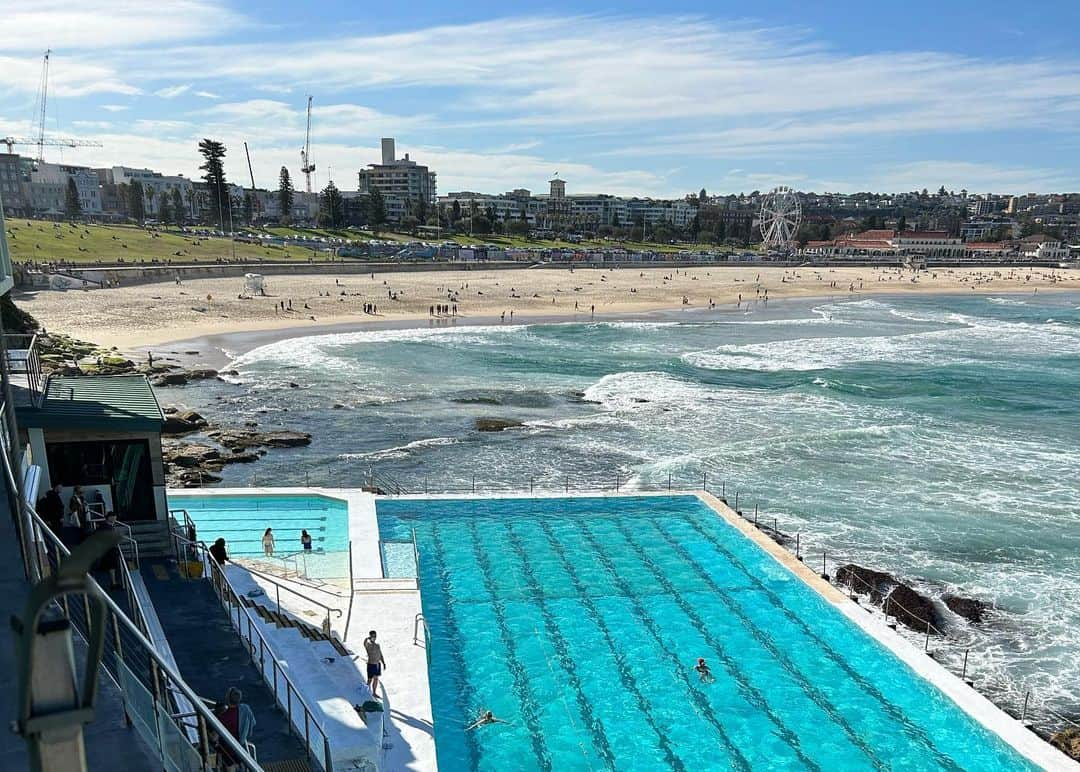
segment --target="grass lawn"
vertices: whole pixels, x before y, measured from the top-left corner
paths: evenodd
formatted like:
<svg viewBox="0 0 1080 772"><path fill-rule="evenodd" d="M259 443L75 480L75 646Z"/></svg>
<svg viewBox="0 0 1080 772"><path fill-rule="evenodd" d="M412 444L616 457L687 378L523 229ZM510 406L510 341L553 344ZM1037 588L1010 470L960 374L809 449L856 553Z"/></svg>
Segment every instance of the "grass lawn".
<svg viewBox="0 0 1080 772"><path fill-rule="evenodd" d="M331 254L297 247L262 246L216 238L197 237L172 230L153 230L130 225L87 225L15 218L6 222L8 242L13 261L64 261L76 263L104 262L109 263L160 260L212 262L220 258L237 258L251 261L328 260ZM683 244L675 245L644 242L621 242L596 239L575 243L558 240L542 240L490 234L443 234L439 240L463 244L492 244L509 248L622 249L633 251L683 252L695 247ZM376 236L364 231L273 226L259 229L262 233L280 237L311 237L345 239L355 241L373 240ZM410 242L422 239L409 234L384 231L377 236L380 240Z"/></svg>

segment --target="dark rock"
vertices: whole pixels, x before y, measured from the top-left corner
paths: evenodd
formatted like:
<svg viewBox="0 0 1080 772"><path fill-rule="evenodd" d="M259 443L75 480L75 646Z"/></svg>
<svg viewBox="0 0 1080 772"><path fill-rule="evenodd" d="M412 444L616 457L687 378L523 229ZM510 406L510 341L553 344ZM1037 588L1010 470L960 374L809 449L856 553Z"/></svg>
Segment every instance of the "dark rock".
<svg viewBox="0 0 1080 772"><path fill-rule="evenodd" d="M460 404L471 404L494 405L502 404L500 400L494 397L480 396L473 397L466 397L454 398L449 401Z"/></svg>
<svg viewBox="0 0 1080 772"><path fill-rule="evenodd" d="M632 402L637 403L648 403L651 401L649 400L644 398L636 397L632 398Z"/></svg>
<svg viewBox="0 0 1080 772"><path fill-rule="evenodd" d="M889 574L854 564L848 564L838 568L836 572L836 580L838 584L846 585L856 592L870 595L872 601L879 604L890 588L898 584L897 580Z"/></svg>
<svg viewBox="0 0 1080 772"><path fill-rule="evenodd" d="M332 407L332 409L344 409L346 405L339 403L335 403Z"/></svg>
<svg viewBox="0 0 1080 772"><path fill-rule="evenodd" d="M171 415L175 414L179 412L178 408L174 406L166 406L163 410L164 415Z"/></svg>
<svg viewBox="0 0 1080 772"><path fill-rule="evenodd" d="M513 419L508 419L488 417L475 418L475 427L477 431L484 432L496 432L511 428L523 426L523 422Z"/></svg>
<svg viewBox="0 0 1080 772"><path fill-rule="evenodd" d="M221 458L221 453L218 449L208 445L192 444L180 444L163 449L163 459L167 464L190 468L198 467L208 463L213 463Z"/></svg>
<svg viewBox="0 0 1080 772"><path fill-rule="evenodd" d="M299 388L299 384L294 382L289 382L288 384L289 388L290 388L294 389Z"/></svg>
<svg viewBox="0 0 1080 772"><path fill-rule="evenodd" d="M254 428L258 426L258 423L255 421L245 421L243 425L250 428Z"/></svg>
<svg viewBox="0 0 1080 772"><path fill-rule="evenodd" d="M152 382L154 386L173 386L186 385L189 381L188 374L182 371L163 374L154 378Z"/></svg>
<svg viewBox="0 0 1080 772"><path fill-rule="evenodd" d="M1080 727L1070 726L1052 735L1049 742L1068 756L1076 760L1080 761Z"/></svg>
<svg viewBox="0 0 1080 772"><path fill-rule="evenodd" d="M194 369L187 371L188 380L202 380L214 378L218 377L218 371L214 369L205 368L201 369Z"/></svg>
<svg viewBox="0 0 1080 772"><path fill-rule="evenodd" d="M186 355L193 356L197 356L201 353L200 352L196 350L191 350L183 352ZM174 353L176 352L171 352Z"/></svg>
<svg viewBox="0 0 1080 772"><path fill-rule="evenodd" d="M234 376L239 376L239 371L234 369L222 371L218 374L223 375Z"/></svg>
<svg viewBox="0 0 1080 772"><path fill-rule="evenodd" d="M283 430L262 433L246 429L218 429L208 433L208 436L234 452L260 447L297 447L311 444L311 435L307 433Z"/></svg>
<svg viewBox="0 0 1080 772"><path fill-rule="evenodd" d="M886 602L886 612L904 625L918 632L926 632L928 623L933 626L932 631L937 632L936 628L940 628L938 614L932 600L905 584L900 583L888 594Z"/></svg>
<svg viewBox="0 0 1080 772"><path fill-rule="evenodd" d="M992 609L992 605L978 599L968 598L947 593L942 596L942 601L951 611L973 623L977 624L982 622L986 613Z"/></svg>
<svg viewBox="0 0 1080 772"><path fill-rule="evenodd" d="M227 464L238 463L249 463L257 461L262 456L258 453L254 452L236 452L229 456L225 456L222 460Z"/></svg>

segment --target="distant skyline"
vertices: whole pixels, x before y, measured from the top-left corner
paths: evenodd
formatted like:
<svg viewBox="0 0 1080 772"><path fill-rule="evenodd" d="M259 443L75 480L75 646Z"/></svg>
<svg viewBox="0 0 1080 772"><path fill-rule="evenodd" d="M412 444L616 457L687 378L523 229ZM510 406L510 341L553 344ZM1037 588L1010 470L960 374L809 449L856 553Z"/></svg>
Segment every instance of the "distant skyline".
<svg viewBox="0 0 1080 772"><path fill-rule="evenodd" d="M96 166L121 164L198 177L197 141L206 135L226 143L229 181L249 185L242 141L249 142L257 185L275 188L279 167L288 166L298 190L307 93L315 96L311 142L319 188L332 176L340 188L355 189L358 169L379 159L379 137L395 136L399 150L438 172L438 191L500 192L519 186L542 192L554 172L567 180L568 191L677 197L704 187L711 193L738 193L785 184L801 190L897 192L925 188L1007 193L1080 191L1080 4L1056 0L1027 7L997 2L962 7L916 0L900 7L861 3L806 4L762 0L752 6L671 0L658 15L655 4L632 0L615 4L549 2L531 7L531 15L508 15L508 6L484 0L449 5L423 0L393 7L358 7L343 1L317 4L226 2L222 0L82 0L8 0L0 17L0 135L32 136L42 51L53 49L46 129L49 134L99 140L104 148L47 150L47 160Z"/></svg>

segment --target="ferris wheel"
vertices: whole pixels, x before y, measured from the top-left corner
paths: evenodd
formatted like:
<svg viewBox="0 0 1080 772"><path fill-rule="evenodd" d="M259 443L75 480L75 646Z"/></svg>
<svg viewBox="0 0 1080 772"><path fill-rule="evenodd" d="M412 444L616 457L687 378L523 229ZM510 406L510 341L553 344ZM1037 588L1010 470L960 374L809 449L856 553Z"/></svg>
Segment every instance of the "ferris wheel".
<svg viewBox="0 0 1080 772"><path fill-rule="evenodd" d="M763 245L767 249L791 249L801 222L801 205L797 194L790 187L780 186L765 196L762 202L759 219Z"/></svg>

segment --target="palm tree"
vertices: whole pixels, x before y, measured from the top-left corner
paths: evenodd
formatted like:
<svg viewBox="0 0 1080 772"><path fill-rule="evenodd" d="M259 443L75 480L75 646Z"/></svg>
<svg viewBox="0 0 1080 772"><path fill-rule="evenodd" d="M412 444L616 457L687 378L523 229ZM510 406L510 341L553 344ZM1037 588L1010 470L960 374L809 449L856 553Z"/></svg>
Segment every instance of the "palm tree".
<svg viewBox="0 0 1080 772"><path fill-rule="evenodd" d="M149 185L145 187L144 196L147 201L147 215L153 215L153 202L155 195L155 190Z"/></svg>

